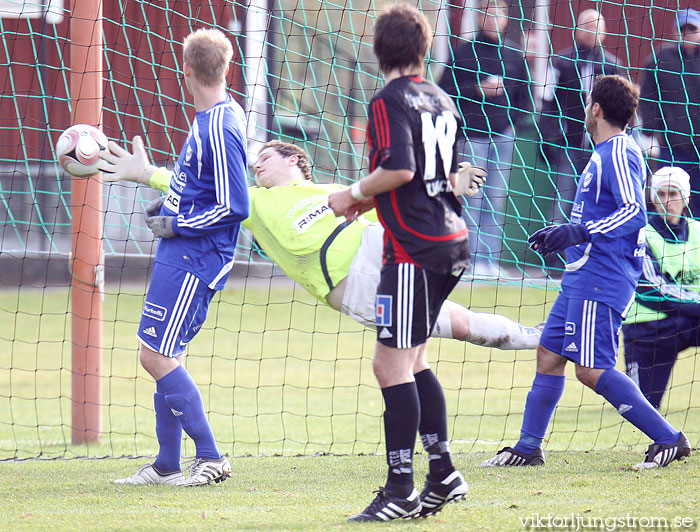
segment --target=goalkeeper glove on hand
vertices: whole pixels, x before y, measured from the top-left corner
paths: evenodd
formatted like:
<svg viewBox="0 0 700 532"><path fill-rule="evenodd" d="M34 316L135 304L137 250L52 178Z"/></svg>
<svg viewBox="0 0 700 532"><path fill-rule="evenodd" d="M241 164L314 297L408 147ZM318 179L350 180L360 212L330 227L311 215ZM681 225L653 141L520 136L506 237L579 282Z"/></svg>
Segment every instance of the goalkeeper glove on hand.
<svg viewBox="0 0 700 532"><path fill-rule="evenodd" d="M460 162L456 182L452 192L456 196L466 195L471 196L475 195L485 183L487 175L486 169L478 166L474 166L468 162Z"/></svg>
<svg viewBox="0 0 700 532"><path fill-rule="evenodd" d="M548 233L555 229L558 225L553 225L542 228L534 233L528 238L528 242L531 250L538 252L544 256L545 255L544 251L543 243Z"/></svg>
<svg viewBox="0 0 700 532"><path fill-rule="evenodd" d="M155 238L170 238L175 236L173 228L175 217L171 216L153 216L146 218L146 223L153 233Z"/></svg>
<svg viewBox="0 0 700 532"><path fill-rule="evenodd" d="M103 180L107 182L112 182L123 180L135 182L150 185L150 178L157 168L150 164L141 137L135 136L132 141L133 147L133 154L129 152L111 140L108 144L109 150L101 150L100 158L96 166L103 172Z"/></svg>
<svg viewBox="0 0 700 532"><path fill-rule="evenodd" d="M161 196L151 201L146 205L145 210L146 218L153 217L160 214L160 211L165 198L165 196Z"/></svg>
<svg viewBox="0 0 700 532"><path fill-rule="evenodd" d="M173 229L173 225L175 217L171 216L161 216L160 213L165 197L163 196L151 201L147 204L145 209L146 219L146 223L153 233L155 238L172 238L175 234Z"/></svg>
<svg viewBox="0 0 700 532"><path fill-rule="evenodd" d="M544 248L541 252L543 256L551 254L556 254L561 252L570 247L590 241L590 234L587 228L582 224L574 224L569 223L556 226L548 232L543 241L541 247Z"/></svg>

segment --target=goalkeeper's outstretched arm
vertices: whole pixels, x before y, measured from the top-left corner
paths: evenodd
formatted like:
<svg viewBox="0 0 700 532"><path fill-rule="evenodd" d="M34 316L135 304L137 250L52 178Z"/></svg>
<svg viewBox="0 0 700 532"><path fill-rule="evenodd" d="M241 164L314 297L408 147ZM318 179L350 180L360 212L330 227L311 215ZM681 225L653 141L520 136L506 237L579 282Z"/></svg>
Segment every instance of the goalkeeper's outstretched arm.
<svg viewBox="0 0 700 532"><path fill-rule="evenodd" d="M158 168L151 164L146 153L143 142L140 136L135 136L132 141L132 153L118 145L115 141L110 141L108 145L109 150L102 151L97 166L103 173L103 180L107 182L126 181L141 183L166 192L168 187L171 172L164 168Z"/></svg>

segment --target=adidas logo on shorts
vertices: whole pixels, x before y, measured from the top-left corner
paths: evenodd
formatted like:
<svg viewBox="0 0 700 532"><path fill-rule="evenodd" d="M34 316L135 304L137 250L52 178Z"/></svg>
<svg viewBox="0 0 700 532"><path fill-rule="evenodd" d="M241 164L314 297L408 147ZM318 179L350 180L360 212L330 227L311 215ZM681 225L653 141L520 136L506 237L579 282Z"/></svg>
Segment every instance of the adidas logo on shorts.
<svg viewBox="0 0 700 532"><path fill-rule="evenodd" d="M565 351L570 352L578 352L578 348L574 342L571 342L565 349Z"/></svg>
<svg viewBox="0 0 700 532"><path fill-rule="evenodd" d="M183 412L176 410L171 408L171 411L173 415L177 417L178 416L182 416L183 414Z"/></svg>
<svg viewBox="0 0 700 532"><path fill-rule="evenodd" d="M157 333L154 326L150 326L142 331L143 334L153 337L157 337Z"/></svg>
<svg viewBox="0 0 700 532"><path fill-rule="evenodd" d="M379 338L385 339L388 338L392 338L393 336L391 332L390 332L386 327L382 329L379 334Z"/></svg>

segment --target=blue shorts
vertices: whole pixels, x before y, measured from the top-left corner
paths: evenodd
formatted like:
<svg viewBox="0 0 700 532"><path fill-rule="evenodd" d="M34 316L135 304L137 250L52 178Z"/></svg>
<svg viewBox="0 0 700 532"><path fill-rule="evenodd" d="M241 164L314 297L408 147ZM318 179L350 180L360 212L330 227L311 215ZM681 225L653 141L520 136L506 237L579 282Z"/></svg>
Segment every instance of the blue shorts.
<svg viewBox="0 0 700 532"><path fill-rule="evenodd" d="M164 264L155 263L146 300L143 307L137 338L146 346L154 351L169 357L178 357L183 353L187 344L199 331L206 318L209 304L215 292L193 274Z"/></svg>
<svg viewBox="0 0 700 532"><path fill-rule="evenodd" d="M589 300L569 299L560 293L550 312L539 343L554 353L561 355L582 366L599 369L609 369L614 367L617 362L619 334L622 321L621 315L603 303Z"/></svg>

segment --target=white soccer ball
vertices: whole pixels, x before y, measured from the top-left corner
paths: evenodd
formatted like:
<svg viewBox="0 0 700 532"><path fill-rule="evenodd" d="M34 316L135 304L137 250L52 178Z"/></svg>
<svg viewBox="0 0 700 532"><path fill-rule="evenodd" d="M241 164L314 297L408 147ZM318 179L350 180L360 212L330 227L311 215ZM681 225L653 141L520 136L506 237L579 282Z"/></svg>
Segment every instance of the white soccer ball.
<svg viewBox="0 0 700 532"><path fill-rule="evenodd" d="M101 130L90 125L84 124L76 124L65 130L59 137L55 148L58 161L62 168L72 175L78 177L88 177L99 172L97 167L100 151L107 149L108 140Z"/></svg>

